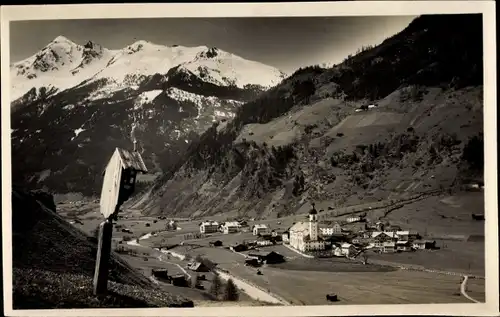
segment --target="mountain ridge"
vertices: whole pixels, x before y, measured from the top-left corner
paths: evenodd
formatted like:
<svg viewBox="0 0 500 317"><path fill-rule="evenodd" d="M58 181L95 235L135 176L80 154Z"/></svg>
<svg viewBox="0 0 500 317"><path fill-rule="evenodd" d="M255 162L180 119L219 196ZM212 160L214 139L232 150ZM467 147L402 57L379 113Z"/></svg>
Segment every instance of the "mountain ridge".
<svg viewBox="0 0 500 317"><path fill-rule="evenodd" d="M180 66L199 77L203 80L218 85L235 85L240 88L250 84L257 84L264 87L272 86L281 80L285 75L282 71L255 61L248 60L214 47L202 46L188 47L176 45L171 47L142 40L137 41L120 49L112 50L105 48L99 44L89 41L84 45L77 44L63 36L58 36L38 52L28 58L11 64L11 78L12 82L11 101L15 102L34 87L39 90L44 87L55 92L60 92L87 81L97 81L104 78L109 78L118 86L133 86L136 82L134 77L149 76L159 73L166 73L169 69ZM250 76L243 73L252 73Z"/></svg>
<svg viewBox="0 0 500 317"><path fill-rule="evenodd" d="M272 67L258 63L261 67L254 67L256 63L217 49L204 46L187 49L180 46L170 47L153 44L145 41L138 41L114 54L97 44L89 42L82 47L62 36L56 38L37 55L15 65L12 70L23 85L30 87L33 82L20 80L36 71L38 75L32 78L42 84L30 88L26 94L12 102L11 109L12 129L11 134L14 161L13 165L14 181L29 188L42 188L58 193L79 192L96 197L100 189L100 172L115 147L132 148L130 133L132 126L137 127L138 148L145 158L147 165L153 167L151 177L168 169L171 163L198 133L202 133L215 122L230 120L240 105L254 98L267 88L261 85L264 81L281 80L283 73ZM81 76L79 80L67 81L68 76ZM59 81L65 85L56 87ZM59 78L52 73L61 74Z"/></svg>
<svg viewBox="0 0 500 317"><path fill-rule="evenodd" d="M297 213L307 200L324 201L329 207L383 199L395 199L399 196L429 190L457 189L471 177L482 177L480 152L474 159L464 154L482 146L482 27L480 15L443 15L439 16L422 16L414 20L407 28L375 47L369 47L332 68L326 69L316 66L301 69L252 101L240 107L234 119L221 127L215 125L192 143L175 167L155 181L155 185L141 194L132 206L149 214L204 216L223 214L229 217L249 215L266 218ZM466 31L459 25L469 25Z"/></svg>

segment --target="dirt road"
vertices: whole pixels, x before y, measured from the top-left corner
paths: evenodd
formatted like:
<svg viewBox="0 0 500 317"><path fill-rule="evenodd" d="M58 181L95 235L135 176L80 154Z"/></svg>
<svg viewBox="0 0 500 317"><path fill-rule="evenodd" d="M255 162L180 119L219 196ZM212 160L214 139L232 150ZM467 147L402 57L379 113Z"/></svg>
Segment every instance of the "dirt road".
<svg viewBox="0 0 500 317"><path fill-rule="evenodd" d="M234 276L224 272L218 270L218 274L219 274L221 278L225 280L232 279L237 287L254 299L261 301L266 302L285 305L289 305L291 304L274 296L270 293L262 290Z"/></svg>
<svg viewBox="0 0 500 317"><path fill-rule="evenodd" d="M468 276L464 276L463 280L460 287L461 294L466 298L475 303L480 303L480 302L476 300L471 297L466 293L467 283L469 278Z"/></svg>

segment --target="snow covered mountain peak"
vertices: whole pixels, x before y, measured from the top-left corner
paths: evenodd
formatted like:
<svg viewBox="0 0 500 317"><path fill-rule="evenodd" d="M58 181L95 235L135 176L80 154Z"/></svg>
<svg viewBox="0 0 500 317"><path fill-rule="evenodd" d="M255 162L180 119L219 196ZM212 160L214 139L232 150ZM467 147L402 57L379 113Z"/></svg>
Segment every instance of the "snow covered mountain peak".
<svg viewBox="0 0 500 317"><path fill-rule="evenodd" d="M78 85L84 82L94 82L104 80L114 87L105 88L110 90L134 87L146 76L151 76L155 74L166 74L175 67L178 71L186 71L196 76L201 80L215 85L244 87L249 84L267 87L276 85L284 78L284 74L276 68L254 61L248 60L215 47L202 46L190 47L178 45L168 46L154 43L144 40L137 41L121 49L115 50L110 50L94 42L90 41L83 45L77 44L62 35L57 37L36 54L24 60L11 65L11 78L12 82L11 99L13 101L21 97L33 88L37 90L44 87L53 92L61 91Z"/></svg>
<svg viewBox="0 0 500 317"><path fill-rule="evenodd" d="M53 39L51 43L63 43L76 44L70 40L66 37L62 35L57 36L54 40Z"/></svg>

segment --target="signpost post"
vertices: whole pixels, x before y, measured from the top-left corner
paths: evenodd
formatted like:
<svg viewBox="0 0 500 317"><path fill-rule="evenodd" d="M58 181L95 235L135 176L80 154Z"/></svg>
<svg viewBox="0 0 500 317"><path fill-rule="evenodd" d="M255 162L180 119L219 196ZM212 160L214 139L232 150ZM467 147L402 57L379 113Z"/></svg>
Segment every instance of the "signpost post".
<svg viewBox="0 0 500 317"><path fill-rule="evenodd" d="M104 178L100 203L100 210L105 219L99 226L98 246L95 270L94 274L93 287L94 295L99 296L106 294L109 271L109 262L111 253L113 221L117 216L119 210L122 205L134 192L137 172L147 173L147 169L144 164L142 158L138 152L131 153L122 149L116 148L104 172Z"/></svg>

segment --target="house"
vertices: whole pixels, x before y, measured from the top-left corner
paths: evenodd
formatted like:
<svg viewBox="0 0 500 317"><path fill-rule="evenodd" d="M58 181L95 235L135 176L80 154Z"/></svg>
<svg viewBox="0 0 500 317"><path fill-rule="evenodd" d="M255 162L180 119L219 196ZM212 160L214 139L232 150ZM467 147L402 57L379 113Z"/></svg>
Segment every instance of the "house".
<svg viewBox="0 0 500 317"><path fill-rule="evenodd" d="M300 251L318 251L325 250L325 243L323 239L319 235L318 228L317 211L313 208L309 214L309 222L299 222L295 224L289 229L290 238L290 246Z"/></svg>
<svg viewBox="0 0 500 317"><path fill-rule="evenodd" d="M390 241L385 241L387 242L383 242L382 251L382 252L387 253L392 253L396 252L396 242Z"/></svg>
<svg viewBox="0 0 500 317"><path fill-rule="evenodd" d="M248 255L249 259L257 259L260 263L271 264L276 264L285 262L285 260L284 256L274 251L270 251L272 252L267 252L265 253L261 252L249 253Z"/></svg>
<svg viewBox="0 0 500 317"><path fill-rule="evenodd" d="M351 256L352 255L356 252L356 248L352 244L348 243L344 243L340 245L341 250L341 254L347 257Z"/></svg>
<svg viewBox="0 0 500 317"><path fill-rule="evenodd" d="M187 280L185 275L183 274L179 274L175 275L169 276L168 280L171 284L175 286L186 287L187 285Z"/></svg>
<svg viewBox="0 0 500 317"><path fill-rule="evenodd" d="M282 241L285 243L289 243L289 233L290 232L286 231L282 234Z"/></svg>
<svg viewBox="0 0 500 317"><path fill-rule="evenodd" d="M271 237L275 238L276 237L278 236L278 232L277 232L274 230L272 230L271 233Z"/></svg>
<svg viewBox="0 0 500 317"><path fill-rule="evenodd" d="M271 240L265 239L260 239L256 241L256 244L259 246L269 246L273 245L273 242Z"/></svg>
<svg viewBox="0 0 500 317"><path fill-rule="evenodd" d="M223 245L222 241L221 240L217 240L215 241L211 241L210 240L209 245L215 247L219 247Z"/></svg>
<svg viewBox="0 0 500 317"><path fill-rule="evenodd" d="M321 227L320 230L322 236L331 236L336 234L340 234L342 233L342 229L339 223L335 223L333 226L329 227Z"/></svg>
<svg viewBox="0 0 500 317"><path fill-rule="evenodd" d="M218 232L219 228L219 223L214 221L205 221L200 224L200 233L205 234L214 233Z"/></svg>
<svg viewBox="0 0 500 317"><path fill-rule="evenodd" d="M248 249L247 245L243 244L237 244L230 247L231 250L236 252L240 252L248 250Z"/></svg>
<svg viewBox="0 0 500 317"><path fill-rule="evenodd" d="M395 240L395 234L392 232L387 232L373 231L370 240L370 246L377 248L383 248L384 244L384 242L391 242Z"/></svg>
<svg viewBox="0 0 500 317"><path fill-rule="evenodd" d="M396 251L400 251L405 252L410 251L412 250L411 245L411 243L407 240L404 241L402 240L396 242Z"/></svg>
<svg viewBox="0 0 500 317"><path fill-rule="evenodd" d="M334 256L340 257L344 256L342 252L342 249L340 247L336 246L333 247L333 252Z"/></svg>
<svg viewBox="0 0 500 317"><path fill-rule="evenodd" d="M237 222L225 222L222 227L222 232L225 234L237 233L239 231L240 227L239 223Z"/></svg>
<svg viewBox="0 0 500 317"><path fill-rule="evenodd" d="M405 241L409 240L409 231L396 231L397 238L401 240Z"/></svg>
<svg viewBox="0 0 500 317"><path fill-rule="evenodd" d="M436 248L436 241L420 240L417 240L413 241L412 245L414 249L432 249Z"/></svg>
<svg viewBox="0 0 500 317"><path fill-rule="evenodd" d="M254 236L265 234L268 230L268 229L267 225L263 224L256 224L255 226L254 224L252 231Z"/></svg>
<svg viewBox="0 0 500 317"><path fill-rule="evenodd" d="M359 216L350 216L349 218L348 216L346 220L348 224L349 223L357 222L361 221L362 218Z"/></svg>
<svg viewBox="0 0 500 317"><path fill-rule="evenodd" d="M166 269L152 269L152 272L153 276L160 279L169 280L168 270Z"/></svg>
<svg viewBox="0 0 500 317"><path fill-rule="evenodd" d="M254 266L252 267L257 267L261 265L261 263L257 258L251 257L253 258L249 258L245 259L245 265Z"/></svg>
<svg viewBox="0 0 500 317"><path fill-rule="evenodd" d="M210 270L210 268L205 264L201 262L192 262L194 263L189 263L187 266L187 268L193 271L198 272L209 272Z"/></svg>

